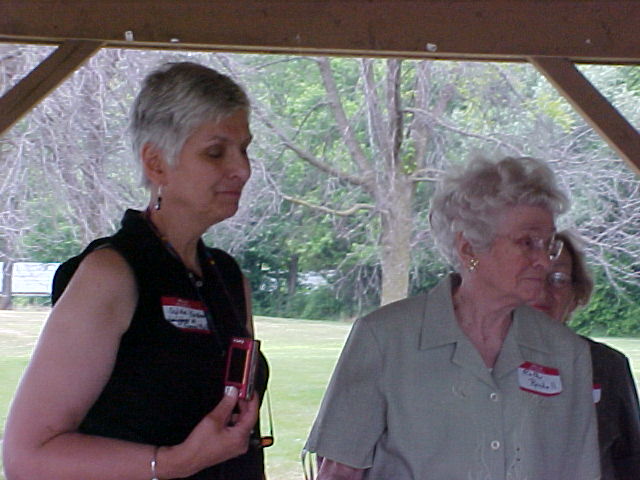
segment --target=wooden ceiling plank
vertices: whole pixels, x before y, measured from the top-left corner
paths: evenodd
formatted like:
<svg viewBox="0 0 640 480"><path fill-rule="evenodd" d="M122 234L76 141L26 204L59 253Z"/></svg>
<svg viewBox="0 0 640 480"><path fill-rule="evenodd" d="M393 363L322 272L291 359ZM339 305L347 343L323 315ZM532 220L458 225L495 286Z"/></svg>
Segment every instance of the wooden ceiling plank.
<svg viewBox="0 0 640 480"><path fill-rule="evenodd" d="M530 58L531 62L560 92L585 119L630 166L640 175L640 133L627 120L589 81L576 67L570 60L559 58Z"/></svg>
<svg viewBox="0 0 640 480"><path fill-rule="evenodd" d="M50 92L60 84L84 62L89 58L102 46L101 42L81 40L70 40L65 42L17 84L0 98L0 136Z"/></svg>
<svg viewBox="0 0 640 480"><path fill-rule="evenodd" d="M60 42L68 38L104 41L109 46L212 49L233 51L305 54L386 56L521 61L530 56L556 56L584 62L640 63L640 31L633 22L640 17L640 0L271 0L100 0L4 0L0 20L0 41L36 43L45 41Z"/></svg>

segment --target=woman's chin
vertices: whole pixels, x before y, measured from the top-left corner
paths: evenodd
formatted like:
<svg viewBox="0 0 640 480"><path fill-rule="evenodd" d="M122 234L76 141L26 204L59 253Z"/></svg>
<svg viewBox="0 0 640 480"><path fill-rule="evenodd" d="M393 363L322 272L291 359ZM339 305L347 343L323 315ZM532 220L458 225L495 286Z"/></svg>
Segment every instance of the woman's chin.
<svg viewBox="0 0 640 480"><path fill-rule="evenodd" d="M223 206L217 206L217 208L212 208L205 206L202 208L200 213L207 217L210 221L212 225L216 224L234 216L238 210L238 204L230 204Z"/></svg>
<svg viewBox="0 0 640 480"><path fill-rule="evenodd" d="M540 296L543 292L544 285L544 281L540 280L528 280L522 283L520 290L522 298L524 298L526 303L530 303L540 298Z"/></svg>

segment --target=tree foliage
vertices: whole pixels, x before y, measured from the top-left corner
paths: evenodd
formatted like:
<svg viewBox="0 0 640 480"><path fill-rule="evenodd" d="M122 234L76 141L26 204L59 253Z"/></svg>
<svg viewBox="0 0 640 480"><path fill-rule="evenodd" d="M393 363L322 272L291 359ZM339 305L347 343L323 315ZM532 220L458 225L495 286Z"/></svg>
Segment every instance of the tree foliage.
<svg viewBox="0 0 640 480"><path fill-rule="evenodd" d="M391 298L428 287L445 268L433 253L427 214L433 183L446 164L464 162L473 151L493 155L530 155L548 160L574 198L573 210L559 224L576 229L586 238L585 246L595 268L627 306L633 297L625 294L625 286L637 284L638 181L634 174L531 66L468 62L394 61L364 59L268 58L254 56L249 63L235 57L228 61L234 74L252 86L259 119L272 135L262 146L265 158L278 158L277 168L268 169L281 197L314 215L331 214L342 222L334 232L353 246L344 258L356 261L353 269L338 265L344 279L351 273L365 272L366 278L351 274L348 284L375 285L371 290L361 289L359 293L374 296L381 290L384 303L385 246L412 252L408 269L399 262L388 262L410 280L408 285L392 281L396 289ZM584 71L634 123L638 124L637 85L626 83L638 69L631 67L591 67ZM375 177L377 190L352 180L369 176ZM280 75L283 63L305 75ZM390 212L391 219L406 219L389 227L384 214ZM408 250L400 240L408 230ZM283 84L287 94L272 95ZM394 151L390 162L384 152ZM391 125L404 125L395 131ZM379 139L385 136L387 148ZM409 194L410 206L404 203Z"/></svg>
<svg viewBox="0 0 640 480"><path fill-rule="evenodd" d="M433 249L427 215L434 182L446 166L466 161L475 151L490 155L531 155L548 161L573 197L573 208L559 226L576 228L585 239L585 247L599 283L593 303L573 320L578 329L622 334L638 332L639 244L639 182L635 175L531 66L523 64L311 57L299 56L214 54L103 49L0 139L0 203L0 261L59 261L78 252L90 239L113 232L124 208L144 206L146 194L137 187L138 175L127 144L127 113L145 72L163 61L192 59L226 72L243 82L252 98L254 142L251 148L253 174L237 215L210 230L206 241L230 250L240 261L252 283L257 313L315 318L351 318L389 301L427 289L448 269ZM640 124L640 67L583 66L583 72L636 127ZM51 51L47 47L0 45L0 88L5 91Z"/></svg>

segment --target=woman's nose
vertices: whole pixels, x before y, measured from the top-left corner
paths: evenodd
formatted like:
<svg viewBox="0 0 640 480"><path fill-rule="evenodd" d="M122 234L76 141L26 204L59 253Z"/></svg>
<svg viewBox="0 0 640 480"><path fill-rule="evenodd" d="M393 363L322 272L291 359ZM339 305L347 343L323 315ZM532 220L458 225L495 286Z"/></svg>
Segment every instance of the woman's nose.
<svg viewBox="0 0 640 480"><path fill-rule="evenodd" d="M533 252L533 264L536 266L541 266L546 272L550 271L553 261L549 253L546 249L540 249Z"/></svg>
<svg viewBox="0 0 640 480"><path fill-rule="evenodd" d="M241 152L237 152L233 157L229 167L230 172L229 173L231 177L237 178L243 181L243 183L247 181L251 174L251 168L249 159L246 153Z"/></svg>

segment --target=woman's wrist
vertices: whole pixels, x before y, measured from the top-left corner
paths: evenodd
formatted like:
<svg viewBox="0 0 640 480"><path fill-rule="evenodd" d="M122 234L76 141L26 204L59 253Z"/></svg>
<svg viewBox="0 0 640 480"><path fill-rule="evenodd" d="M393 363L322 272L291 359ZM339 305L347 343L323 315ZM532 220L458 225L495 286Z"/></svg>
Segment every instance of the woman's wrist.
<svg viewBox="0 0 640 480"><path fill-rule="evenodd" d="M151 476L151 480L159 480L159 479L157 471L157 455L159 448L158 446L154 446L152 457L150 463Z"/></svg>
<svg viewBox="0 0 640 480"><path fill-rule="evenodd" d="M179 446L160 446L154 448L154 455L152 461L155 459L155 470L151 469L150 472L151 476L155 473L156 477L150 476L151 480L160 480L176 478L185 478L197 472L193 470L193 465L185 457L181 452Z"/></svg>

